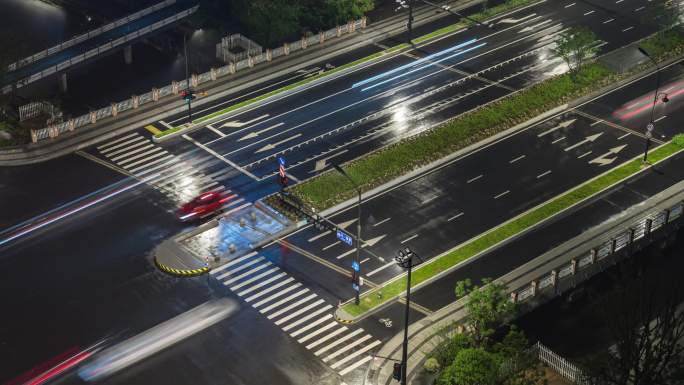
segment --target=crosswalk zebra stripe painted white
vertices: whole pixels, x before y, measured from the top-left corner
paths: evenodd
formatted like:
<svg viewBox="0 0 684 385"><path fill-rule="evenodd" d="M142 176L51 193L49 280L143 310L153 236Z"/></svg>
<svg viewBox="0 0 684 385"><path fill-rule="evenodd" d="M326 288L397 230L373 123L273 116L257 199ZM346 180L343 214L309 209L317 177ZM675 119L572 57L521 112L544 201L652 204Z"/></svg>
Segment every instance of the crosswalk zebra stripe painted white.
<svg viewBox="0 0 684 385"><path fill-rule="evenodd" d="M311 319L332 308L332 305L329 304L324 307L319 309L312 313L290 324L283 327L283 331L287 331Z"/></svg>
<svg viewBox="0 0 684 385"><path fill-rule="evenodd" d="M323 337L313 342L306 346L305 346L307 350L310 350L319 345L327 341L348 329L346 326L341 326L341 327L337 329Z"/></svg>
<svg viewBox="0 0 684 385"><path fill-rule="evenodd" d="M262 282L247 289L237 293L239 297L243 297L243 296L271 283L272 282L277 280L287 275L285 272L280 272L282 273L277 274Z"/></svg>
<svg viewBox="0 0 684 385"><path fill-rule="evenodd" d="M245 299L246 302L250 302L254 300L279 288L285 285L294 281L294 278L290 277L288 279L283 281L279 282L278 283L251 296L246 298Z"/></svg>
<svg viewBox="0 0 684 385"><path fill-rule="evenodd" d="M126 157L130 155L138 152L155 146L154 144L148 141L139 141L127 147L122 148L108 154L106 155L113 161L117 161Z"/></svg>
<svg viewBox="0 0 684 385"><path fill-rule="evenodd" d="M293 337L296 337L317 326L333 318L332 314L329 313L300 329L289 334Z"/></svg>
<svg viewBox="0 0 684 385"><path fill-rule="evenodd" d="M294 303L289 305L286 307L268 315L267 318L269 319L273 319L286 312L298 306L311 300L312 299L317 297L317 295L316 294L312 294Z"/></svg>
<svg viewBox="0 0 684 385"><path fill-rule="evenodd" d="M123 165L121 166L133 173L135 169L131 167L136 166L142 164L154 159L159 158L165 155L168 155L170 156L168 157L173 157L173 155L170 155L166 151L162 150L164 151L152 155L148 157L129 164ZM147 167L146 163L143 167Z"/></svg>
<svg viewBox="0 0 684 385"><path fill-rule="evenodd" d="M334 347L354 337L359 334L360 334L364 332L364 330L360 328L358 329L357 329L351 333L323 347L314 353L314 355L319 356Z"/></svg>
<svg viewBox="0 0 684 385"><path fill-rule="evenodd" d="M301 283L298 282L294 284L283 289L272 295L267 297L262 300L257 302L252 305L253 307L257 308L277 298L286 294L291 291L300 287Z"/></svg>
<svg viewBox="0 0 684 385"><path fill-rule="evenodd" d="M371 338L371 336L367 334L350 344L345 346L330 354L323 359L324 362L327 362L338 356L343 353L344 353L367 340Z"/></svg>
<svg viewBox="0 0 684 385"><path fill-rule="evenodd" d="M130 139L115 145L106 149L100 150L101 153L106 155L107 154L117 149L135 142L142 141L150 142L148 140L141 136L137 136L137 137Z"/></svg>
<svg viewBox="0 0 684 385"><path fill-rule="evenodd" d="M238 289L247 285L272 273L279 270L278 266L273 268L269 270L249 279L234 286L231 286L230 289L231 290L235 292Z"/></svg>
<svg viewBox="0 0 684 385"><path fill-rule="evenodd" d="M154 165L159 163L166 162L170 161L175 158L175 156L170 154L169 155L163 158L157 159L144 165L129 169L130 172L135 174L136 173L140 170L141 170L151 165Z"/></svg>
<svg viewBox="0 0 684 385"><path fill-rule="evenodd" d="M123 162L119 162L120 165L125 168L128 169L133 166L135 166L163 156L168 155L168 152L164 150L159 148L155 148L155 149L149 152L142 154L139 156L134 157L134 159L139 159L134 162L130 162L130 159ZM145 157L141 159L141 157L146 155L150 155Z"/></svg>
<svg viewBox="0 0 684 385"><path fill-rule="evenodd" d="M152 154L159 153L169 153L161 148L155 147L151 150L149 150L118 162L121 165L125 167L125 165L130 164L134 161L145 157ZM149 158L149 157L144 159L144 160Z"/></svg>
<svg viewBox="0 0 684 385"><path fill-rule="evenodd" d="M218 182L210 180L209 183L201 185L199 189L201 190L199 191L204 191L208 190L213 187L219 184L218 183Z"/></svg>
<svg viewBox="0 0 684 385"><path fill-rule="evenodd" d="M292 313L287 316L280 319L274 322L277 326L283 323L288 321L293 318L324 303L326 302L322 299L320 299Z"/></svg>
<svg viewBox="0 0 684 385"><path fill-rule="evenodd" d="M122 137L120 137L107 143L96 147L97 150L101 150L106 148L114 144L126 139L130 138L139 134L135 133L132 133Z"/></svg>
<svg viewBox="0 0 684 385"><path fill-rule="evenodd" d="M246 263L241 265L234 269L228 271L221 275L217 276L217 279L222 279L227 276L230 275L234 274L251 266L257 263L264 261L264 257L260 256ZM271 262L266 262L269 263Z"/></svg>
<svg viewBox="0 0 684 385"><path fill-rule="evenodd" d="M303 288L303 289L288 296L264 308L259 310L262 314L266 313L273 309L290 301L309 292L309 288Z"/></svg>
<svg viewBox="0 0 684 385"><path fill-rule="evenodd" d="M331 368L336 369L358 356L365 353L381 343L381 342L377 340L367 345L360 349L347 356L339 361L338 361L331 365Z"/></svg>
<svg viewBox="0 0 684 385"><path fill-rule="evenodd" d="M324 326L299 339L297 343L303 343L328 330L334 327L339 325L336 321L332 321Z"/></svg>
<svg viewBox="0 0 684 385"><path fill-rule="evenodd" d="M343 376L357 368L362 365L370 361L373 358L369 355L363 358L356 363L338 372L342 376Z"/></svg>
<svg viewBox="0 0 684 385"><path fill-rule="evenodd" d="M242 279L258 271L266 268L272 265L270 261L266 261L266 262L257 266L252 269L241 274L231 278L231 279L224 281L224 285L229 285ZM229 272L224 275L230 274L230 270Z"/></svg>
<svg viewBox="0 0 684 385"><path fill-rule="evenodd" d="M216 274L221 271L245 260L257 255L257 252L251 252L249 253L236 259L232 260L229 262L217 268L213 269L210 273L211 274Z"/></svg>
<svg viewBox="0 0 684 385"><path fill-rule="evenodd" d="M164 171L170 172L183 164L179 163L174 159L174 161L165 163L159 162L154 162L147 165L156 165L153 167L145 168L144 166L140 169L144 168L146 169L140 172L133 171L137 177L141 177L152 173L157 171L162 168L166 168ZM174 155L170 155L169 158L176 158Z"/></svg>

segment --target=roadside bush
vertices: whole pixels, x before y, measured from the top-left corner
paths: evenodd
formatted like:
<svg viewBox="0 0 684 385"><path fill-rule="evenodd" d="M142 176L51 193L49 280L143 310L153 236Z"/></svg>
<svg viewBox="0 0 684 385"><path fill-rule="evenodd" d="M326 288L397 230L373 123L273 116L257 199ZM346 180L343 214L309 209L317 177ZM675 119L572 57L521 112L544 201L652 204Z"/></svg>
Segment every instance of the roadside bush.
<svg viewBox="0 0 684 385"><path fill-rule="evenodd" d="M440 367L439 363L436 358L428 358L423 365L425 370L430 373L435 373L439 371Z"/></svg>
<svg viewBox="0 0 684 385"><path fill-rule="evenodd" d="M458 352L471 346L471 342L468 335L456 333L455 334L438 345L432 353L432 357L436 360L439 367L444 368L448 367L452 363Z"/></svg>

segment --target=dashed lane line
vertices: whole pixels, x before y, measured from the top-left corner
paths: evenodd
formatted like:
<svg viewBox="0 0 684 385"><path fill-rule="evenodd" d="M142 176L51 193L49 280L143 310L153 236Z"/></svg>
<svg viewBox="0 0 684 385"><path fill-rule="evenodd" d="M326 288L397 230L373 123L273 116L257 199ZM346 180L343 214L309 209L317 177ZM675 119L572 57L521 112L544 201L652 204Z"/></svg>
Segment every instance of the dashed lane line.
<svg viewBox="0 0 684 385"><path fill-rule="evenodd" d="M506 191L501 193L495 196L494 195L494 199L497 199L502 197L510 193L510 190L508 190Z"/></svg>
<svg viewBox="0 0 684 385"><path fill-rule="evenodd" d="M469 184L483 177L482 173L481 175L478 176L470 179L466 181L468 182L465 182Z"/></svg>
<svg viewBox="0 0 684 385"><path fill-rule="evenodd" d="M449 222L460 217L464 215L464 213L462 212L459 213L447 219L448 223Z"/></svg>
<svg viewBox="0 0 684 385"><path fill-rule="evenodd" d="M539 179L547 175L551 174L552 171L550 170L547 171L537 176L536 179Z"/></svg>

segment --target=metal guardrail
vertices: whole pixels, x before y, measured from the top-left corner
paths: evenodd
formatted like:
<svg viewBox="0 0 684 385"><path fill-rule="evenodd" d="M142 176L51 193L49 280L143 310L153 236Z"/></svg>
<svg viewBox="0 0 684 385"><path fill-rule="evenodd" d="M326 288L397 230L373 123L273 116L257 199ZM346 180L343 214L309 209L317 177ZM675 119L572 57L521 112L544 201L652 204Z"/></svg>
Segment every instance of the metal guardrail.
<svg viewBox="0 0 684 385"><path fill-rule="evenodd" d="M57 45L46 49L35 54L8 65L8 72L16 70L43 58L51 55L108 31L117 27L131 22L151 13L168 6L174 4L177 0L166 0L162 2L139 11L111 23L72 38Z"/></svg>
<svg viewBox="0 0 684 385"><path fill-rule="evenodd" d="M176 81L159 89L154 89L149 92L118 103L113 103L109 106L53 126L31 131L32 143L55 137L63 133L94 123L103 118L115 116L124 111L137 108L141 105L156 101L162 97L179 93L187 88L187 80ZM302 45L303 39L290 45L286 44L282 47L267 51L257 56L223 66L198 75L192 75L189 82L193 87L210 82L263 62L271 61L274 57L286 55L296 50L304 49ZM57 71L84 60L88 54L94 56L104 51L99 47L71 59L52 68L33 75L28 79L27 84ZM351 22L344 26L340 26L334 29L336 37L344 33L352 32L366 26L366 17L359 20ZM151 28L158 24L157 28L175 21L197 11L198 5L174 16L152 25L147 28ZM106 44L108 50L147 32L147 29L133 33ZM5 93L11 92L11 86L7 86L1 90ZM318 44L322 43L320 34L314 35Z"/></svg>

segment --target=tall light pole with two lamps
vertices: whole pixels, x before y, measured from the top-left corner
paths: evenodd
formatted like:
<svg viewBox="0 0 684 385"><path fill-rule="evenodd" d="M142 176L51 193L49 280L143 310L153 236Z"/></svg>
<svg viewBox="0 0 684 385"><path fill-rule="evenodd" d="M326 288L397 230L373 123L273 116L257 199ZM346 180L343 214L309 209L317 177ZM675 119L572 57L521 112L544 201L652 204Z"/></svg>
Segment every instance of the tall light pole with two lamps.
<svg viewBox="0 0 684 385"><path fill-rule="evenodd" d="M406 385L407 365L408 337L409 313L410 303L411 276L413 264L413 257L417 257L422 262L423 262L422 258L412 251L408 246L399 250L395 259L398 265L408 269L407 276L406 301L404 323L404 333L402 351L402 359L400 365L400 381L401 385Z"/></svg>
<svg viewBox="0 0 684 385"><path fill-rule="evenodd" d="M656 87L652 106L650 116L650 120L646 127L645 138L646 138L645 145L644 154L642 162L644 165L648 162L647 158L648 152L650 145L650 140L653 135L653 131L655 127L654 114L655 108L657 104L659 99L663 101L663 103L667 103L669 100L666 93L660 93L659 91L661 82L661 78L660 73L661 69L656 60L645 50L641 47L638 47L639 52L645 56L652 61L656 68Z"/></svg>

